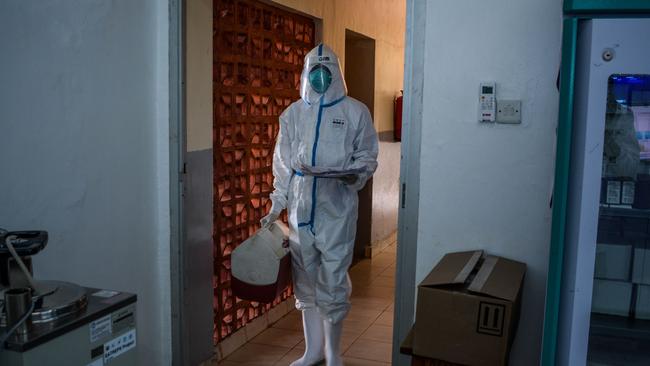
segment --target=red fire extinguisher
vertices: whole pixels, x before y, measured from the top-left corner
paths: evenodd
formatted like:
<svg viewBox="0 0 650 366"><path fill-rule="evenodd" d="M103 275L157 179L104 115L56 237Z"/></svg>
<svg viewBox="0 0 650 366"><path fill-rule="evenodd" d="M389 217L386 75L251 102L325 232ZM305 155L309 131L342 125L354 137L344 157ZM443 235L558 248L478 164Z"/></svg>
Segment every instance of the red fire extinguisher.
<svg viewBox="0 0 650 366"><path fill-rule="evenodd" d="M397 141L401 141L402 120L403 98L403 90L399 90L401 95L396 97L394 101L394 139Z"/></svg>

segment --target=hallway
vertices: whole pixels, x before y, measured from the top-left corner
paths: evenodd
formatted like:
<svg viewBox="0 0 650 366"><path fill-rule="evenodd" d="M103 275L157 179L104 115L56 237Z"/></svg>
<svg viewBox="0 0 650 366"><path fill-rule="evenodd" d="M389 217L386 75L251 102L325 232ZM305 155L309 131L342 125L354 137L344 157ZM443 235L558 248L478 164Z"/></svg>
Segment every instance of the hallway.
<svg viewBox="0 0 650 366"><path fill-rule="evenodd" d="M376 366L391 365L391 354L396 246L394 242L373 258L361 261L350 270L350 276L353 284L352 299L352 308L344 324L342 343L345 364L349 366ZM214 364L222 366L238 366L287 365L301 356L304 351L301 317L298 310L294 310L222 361Z"/></svg>

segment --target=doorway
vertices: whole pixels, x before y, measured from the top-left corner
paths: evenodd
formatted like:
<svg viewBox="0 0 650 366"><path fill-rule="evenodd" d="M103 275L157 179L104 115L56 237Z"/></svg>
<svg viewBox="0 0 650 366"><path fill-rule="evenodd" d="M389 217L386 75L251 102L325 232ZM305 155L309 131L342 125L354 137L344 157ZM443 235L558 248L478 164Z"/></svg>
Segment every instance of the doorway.
<svg viewBox="0 0 650 366"><path fill-rule="evenodd" d="M368 108L374 121L375 68L375 40L356 32L346 29L345 34L345 78L348 91L348 95L364 103ZM372 240L372 216L373 182L372 177L359 193L359 205L356 237L354 251L354 263L369 256Z"/></svg>
<svg viewBox="0 0 650 366"><path fill-rule="evenodd" d="M185 298L184 308L197 319L183 320L190 327L201 324L201 334L193 333L185 340L190 356L201 359L194 346L212 345L217 358L225 363L254 361L263 364L287 364L302 353L302 323L288 292L269 305L246 302L233 296L230 286L230 252L254 230L269 206L268 197L271 188L270 155L277 128L273 122L286 106L286 99L299 100L298 87L304 54L321 40L333 48L340 57L348 78L349 95L363 102L371 112L380 141L379 169L361 193L355 258L373 257L359 262L349 273L353 284L353 307L345 333L343 349L347 360L389 364L391 352L396 250L395 238L399 191L399 144L392 137L394 99L402 88L403 72L403 31L397 26L405 16L403 8L393 0L381 0L361 13L362 2L345 2L332 13L326 11L332 2L293 2L286 0L198 0L187 3L187 144L186 165L182 167L186 175L186 212L191 211L192 217L186 217L185 228L193 241L200 230L201 250L184 252L191 270L185 273L184 283L193 290L198 282L207 283L209 292L201 290L200 300ZM379 29L373 26L375 18L390 12L396 16ZM362 17L353 21L344 14L357 13ZM195 263L201 263L200 272L194 271Z"/></svg>

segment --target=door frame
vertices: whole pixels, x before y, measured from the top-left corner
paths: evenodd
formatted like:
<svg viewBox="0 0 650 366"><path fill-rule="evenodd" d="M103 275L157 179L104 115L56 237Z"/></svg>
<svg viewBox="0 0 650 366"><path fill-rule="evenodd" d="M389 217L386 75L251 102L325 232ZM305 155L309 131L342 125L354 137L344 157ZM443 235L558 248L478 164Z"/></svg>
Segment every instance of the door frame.
<svg viewBox="0 0 650 366"><path fill-rule="evenodd" d="M650 3L646 0L564 0L564 11L567 13L582 14L592 14L596 13L603 14L626 14L642 12L650 10Z"/></svg>
<svg viewBox="0 0 650 366"><path fill-rule="evenodd" d="M427 1L407 0L406 23L403 118L401 148L400 181L400 204L398 213L397 260L392 357L392 364L402 366L410 365L410 356L400 354L400 344L405 339L413 324L415 312L417 248L419 213L420 179L420 155L424 81L424 65L427 11Z"/></svg>
<svg viewBox="0 0 650 366"><path fill-rule="evenodd" d="M168 52L169 62L169 144L170 230L170 270L171 292L170 296L171 308L171 364L176 366L185 365L190 361L187 352L189 338L186 334L188 330L183 320L184 316L183 300L184 296L184 229L183 200L184 192L186 136L185 105L185 40L185 0L169 0L169 48Z"/></svg>
<svg viewBox="0 0 650 366"><path fill-rule="evenodd" d="M548 267L545 312L541 360L540 365L551 366L555 364L559 316L561 283L562 279L565 238L566 218L571 153L571 139L573 123L573 114L575 79L576 49L578 22L578 18L566 18L563 23L562 56L560 86L560 99L558 123L557 127L555 173L553 194L551 240L549 252L549 263Z"/></svg>

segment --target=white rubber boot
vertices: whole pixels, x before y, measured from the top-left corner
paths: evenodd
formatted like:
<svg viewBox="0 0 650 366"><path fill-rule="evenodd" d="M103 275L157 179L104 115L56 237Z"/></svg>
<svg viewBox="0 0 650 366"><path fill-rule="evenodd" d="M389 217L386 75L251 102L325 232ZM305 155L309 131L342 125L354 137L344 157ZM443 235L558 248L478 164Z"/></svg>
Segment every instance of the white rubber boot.
<svg viewBox="0 0 650 366"><path fill-rule="evenodd" d="M302 310L303 325L305 341L305 352L301 358L290 364L290 366L310 366L319 364L325 359L324 354L324 338L323 319L316 308Z"/></svg>
<svg viewBox="0 0 650 366"><path fill-rule="evenodd" d="M326 366L342 366L343 364L341 354L340 347L342 332L343 321L339 321L338 323L332 323L327 320L323 321L325 333L325 350Z"/></svg>

